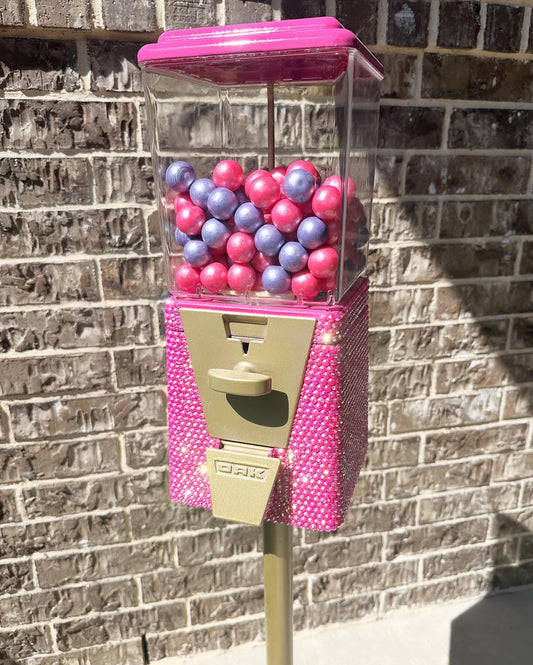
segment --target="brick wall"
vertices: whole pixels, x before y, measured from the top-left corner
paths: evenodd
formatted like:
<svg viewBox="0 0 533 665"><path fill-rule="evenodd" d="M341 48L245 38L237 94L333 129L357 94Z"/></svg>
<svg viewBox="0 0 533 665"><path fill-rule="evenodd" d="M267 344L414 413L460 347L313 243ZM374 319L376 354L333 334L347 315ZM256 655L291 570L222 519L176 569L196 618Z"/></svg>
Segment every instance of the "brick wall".
<svg viewBox="0 0 533 665"><path fill-rule="evenodd" d="M345 524L336 534L295 533L295 621L297 629L377 615L402 606L433 602L533 581L533 507L532 380L533 166L533 27L530 2L502 2L398 0L247 2L240 0L72 0L6 0L0 4L0 106L4 128L0 136L0 352L0 663L32 665L140 665L166 656L237 645L262 635L261 530L237 525L227 527L204 512L171 504L166 489L164 339L159 304L164 292L141 88L135 57L140 44L153 40L163 28L334 13L376 50L386 66L371 258L372 296L371 438L368 460Z"/></svg>

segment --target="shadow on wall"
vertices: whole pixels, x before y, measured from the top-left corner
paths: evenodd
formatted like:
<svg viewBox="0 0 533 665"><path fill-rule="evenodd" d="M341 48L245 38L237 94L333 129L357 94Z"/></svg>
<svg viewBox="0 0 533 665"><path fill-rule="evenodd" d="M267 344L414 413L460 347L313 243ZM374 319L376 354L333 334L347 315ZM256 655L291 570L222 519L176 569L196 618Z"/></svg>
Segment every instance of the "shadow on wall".
<svg viewBox="0 0 533 665"><path fill-rule="evenodd" d="M533 583L533 560L527 561L518 565L508 565L498 566L499 556L494 556L496 567L491 575L489 595L452 621L451 631L449 665L530 665L533 661L533 586L510 593L496 593L508 588ZM520 537L508 542L518 542L518 555L520 560L533 557L533 534L513 520L503 515L497 515L497 524L506 532ZM499 555L508 562L508 555Z"/></svg>

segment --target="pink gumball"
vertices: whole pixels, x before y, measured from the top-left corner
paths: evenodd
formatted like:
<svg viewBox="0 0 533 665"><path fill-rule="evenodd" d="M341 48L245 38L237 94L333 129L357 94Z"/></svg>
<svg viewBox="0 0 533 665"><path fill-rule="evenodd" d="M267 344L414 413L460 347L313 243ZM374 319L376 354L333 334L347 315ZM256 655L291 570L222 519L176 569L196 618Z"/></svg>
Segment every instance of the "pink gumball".
<svg viewBox="0 0 533 665"><path fill-rule="evenodd" d="M275 203L280 199L280 186L272 176L268 173L264 173L254 179L248 189L248 195L251 201L254 205L262 210L270 210Z"/></svg>
<svg viewBox="0 0 533 665"><path fill-rule="evenodd" d="M343 187L343 181L339 175L332 175L325 179L323 185L334 186L342 195ZM349 201L355 197L356 191L356 187L354 181L348 176L348 184L347 195Z"/></svg>
<svg viewBox="0 0 533 665"><path fill-rule="evenodd" d="M358 223L360 219L364 216L364 208L359 198L354 198L354 200L349 203L347 210L347 219L349 223L353 225Z"/></svg>
<svg viewBox="0 0 533 665"><path fill-rule="evenodd" d="M321 219L327 222L336 220L340 213L342 199L340 191L333 186L323 185L315 193L312 200L312 209L315 215Z"/></svg>
<svg viewBox="0 0 533 665"><path fill-rule="evenodd" d="M303 169L307 171L312 174L315 179L316 183L319 184L321 180L320 176L317 170L314 165L310 162L305 160L297 160L289 165L286 170L286 175L295 169Z"/></svg>
<svg viewBox="0 0 533 665"><path fill-rule="evenodd" d="M184 233L190 236L197 235L201 230L203 225L206 220L205 214L202 208L191 204L185 204L176 209L176 226Z"/></svg>
<svg viewBox="0 0 533 665"><path fill-rule="evenodd" d="M327 225L328 231L328 238L326 244L330 246L334 246L339 242L340 234L340 224L337 220Z"/></svg>
<svg viewBox="0 0 533 665"><path fill-rule="evenodd" d="M312 207L312 197L310 200L301 204L299 204L303 217L304 218L314 215Z"/></svg>
<svg viewBox="0 0 533 665"><path fill-rule="evenodd" d="M337 284L337 280L336 276L331 276L331 277L320 280L321 282L321 291L334 291L335 289Z"/></svg>
<svg viewBox="0 0 533 665"><path fill-rule="evenodd" d="M213 171L213 181L217 187L224 187L234 191L238 189L242 185L244 178L243 170L239 163L233 160L221 160L215 167Z"/></svg>
<svg viewBox="0 0 533 665"><path fill-rule="evenodd" d="M285 176L287 170L286 167L280 166L271 170L270 172L272 176L278 183L280 187L280 190L283 191L283 183Z"/></svg>
<svg viewBox="0 0 533 665"><path fill-rule="evenodd" d="M215 293L220 291L227 287L227 269L221 262L213 262L203 268L200 273L200 281L202 285L207 291Z"/></svg>
<svg viewBox="0 0 533 665"><path fill-rule="evenodd" d="M229 269L227 273L228 284L231 289L239 293L243 293L253 288L256 282L256 272L250 265L239 263L234 263Z"/></svg>
<svg viewBox="0 0 533 665"><path fill-rule="evenodd" d="M194 293L200 283L200 270L186 263L181 266L177 269L175 280L179 290L189 293Z"/></svg>
<svg viewBox="0 0 533 665"><path fill-rule="evenodd" d="M253 236L243 232L236 232L231 235L228 240L226 246L226 251L229 258L236 263L247 263L252 260L256 252L256 249Z"/></svg>
<svg viewBox="0 0 533 665"><path fill-rule="evenodd" d="M268 266L275 265L277 264L275 257L265 255L261 252L257 252L253 259L251 263L254 268L258 273L262 273Z"/></svg>
<svg viewBox="0 0 533 665"><path fill-rule="evenodd" d="M173 202L174 210L177 212L181 207L194 205L191 201L190 197L188 193L182 193L174 192L175 196L173 198ZM174 190L169 190L172 191Z"/></svg>
<svg viewBox="0 0 533 665"><path fill-rule="evenodd" d="M249 188L256 178L268 172L264 169L258 169L252 172L245 178L244 184L245 194L250 198L249 192Z"/></svg>
<svg viewBox="0 0 533 665"><path fill-rule="evenodd" d="M335 275L339 264L339 258L336 250L331 247L322 247L311 252L308 261L308 269L316 278L327 279Z"/></svg>
<svg viewBox="0 0 533 665"><path fill-rule="evenodd" d="M294 295L303 297L303 299L310 300L316 297L320 291L321 281L310 272L305 270L295 274L291 280L291 289Z"/></svg>
<svg viewBox="0 0 533 665"><path fill-rule="evenodd" d="M303 214L299 205L287 199L282 199L276 203L272 210L272 221L274 225L279 230L285 233L294 232L303 218Z"/></svg>

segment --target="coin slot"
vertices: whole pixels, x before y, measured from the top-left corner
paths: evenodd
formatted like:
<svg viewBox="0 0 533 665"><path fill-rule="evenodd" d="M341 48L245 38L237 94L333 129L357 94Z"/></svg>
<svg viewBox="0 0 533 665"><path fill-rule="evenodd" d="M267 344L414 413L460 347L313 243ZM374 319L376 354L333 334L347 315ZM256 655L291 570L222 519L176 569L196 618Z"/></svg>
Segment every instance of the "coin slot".
<svg viewBox="0 0 533 665"><path fill-rule="evenodd" d="M247 355L248 353L250 342L241 340L241 343L244 355Z"/></svg>
<svg viewBox="0 0 533 665"><path fill-rule="evenodd" d="M266 317L251 317L235 315L223 315L223 320L227 338L239 340L242 342L257 342L262 343L265 339L268 320Z"/></svg>

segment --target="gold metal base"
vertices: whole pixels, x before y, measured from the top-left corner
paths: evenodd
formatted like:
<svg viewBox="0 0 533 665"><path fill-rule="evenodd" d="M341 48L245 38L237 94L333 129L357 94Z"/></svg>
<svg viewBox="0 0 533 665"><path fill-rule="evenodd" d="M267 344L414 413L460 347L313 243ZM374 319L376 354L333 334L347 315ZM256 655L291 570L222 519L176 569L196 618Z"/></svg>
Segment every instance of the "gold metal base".
<svg viewBox="0 0 533 665"><path fill-rule="evenodd" d="M292 528L286 525L269 522L264 522L263 527L265 610L267 665L293 665L293 602L292 581L293 577L292 554Z"/></svg>

